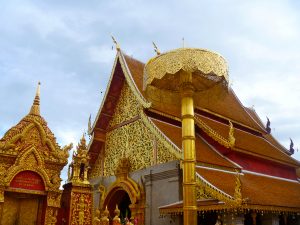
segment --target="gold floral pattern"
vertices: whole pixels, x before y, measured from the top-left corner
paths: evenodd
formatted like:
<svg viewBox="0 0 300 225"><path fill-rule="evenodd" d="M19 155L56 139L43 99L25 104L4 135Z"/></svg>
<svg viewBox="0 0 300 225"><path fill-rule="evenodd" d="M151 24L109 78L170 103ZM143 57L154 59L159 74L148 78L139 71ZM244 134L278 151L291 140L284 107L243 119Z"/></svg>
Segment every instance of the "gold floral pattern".
<svg viewBox="0 0 300 225"><path fill-rule="evenodd" d="M210 77L213 73L216 76L215 79L218 77L223 78L228 81L228 69L227 64L224 58L220 55L216 53L203 49L180 48L175 50L161 54L152 59L145 65L144 74L144 88L146 88L146 85L151 84L154 79L161 79L167 74L174 74L182 70L187 72L191 72L200 71L202 74Z"/></svg>

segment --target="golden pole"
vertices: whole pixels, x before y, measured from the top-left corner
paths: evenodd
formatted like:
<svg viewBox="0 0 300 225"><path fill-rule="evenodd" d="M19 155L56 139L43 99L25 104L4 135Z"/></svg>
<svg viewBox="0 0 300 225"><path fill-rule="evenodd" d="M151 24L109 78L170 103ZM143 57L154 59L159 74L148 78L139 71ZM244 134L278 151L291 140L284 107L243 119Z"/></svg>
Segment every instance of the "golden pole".
<svg viewBox="0 0 300 225"><path fill-rule="evenodd" d="M182 130L182 144L184 156L183 159L183 201L184 221L184 225L197 225L197 212L196 191L195 166L196 162L195 145L195 137L194 114L194 105L193 100L194 88L192 84L192 73L180 70L180 79L181 101Z"/></svg>

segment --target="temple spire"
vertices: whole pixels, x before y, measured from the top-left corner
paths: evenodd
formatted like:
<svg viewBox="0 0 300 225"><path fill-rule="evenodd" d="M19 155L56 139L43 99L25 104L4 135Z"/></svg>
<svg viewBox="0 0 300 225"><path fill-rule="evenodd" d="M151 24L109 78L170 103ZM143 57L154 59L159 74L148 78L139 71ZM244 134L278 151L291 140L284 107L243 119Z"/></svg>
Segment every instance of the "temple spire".
<svg viewBox="0 0 300 225"><path fill-rule="evenodd" d="M31 106L30 113L28 114L35 115L40 115L40 84L42 83L38 82L38 84L35 97L33 103L33 105Z"/></svg>

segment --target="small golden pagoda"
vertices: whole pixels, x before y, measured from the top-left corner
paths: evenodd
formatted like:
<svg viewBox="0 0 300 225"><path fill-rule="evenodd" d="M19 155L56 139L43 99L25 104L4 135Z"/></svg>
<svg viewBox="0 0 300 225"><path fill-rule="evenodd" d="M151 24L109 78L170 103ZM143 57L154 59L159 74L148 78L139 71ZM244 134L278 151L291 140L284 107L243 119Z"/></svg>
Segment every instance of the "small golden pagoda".
<svg viewBox="0 0 300 225"><path fill-rule="evenodd" d="M61 171L66 164L72 144L61 148L56 142L54 135L48 127L46 122L40 114L40 85L39 83L34 101L29 113L15 126L8 130L0 140L0 172L1 176L0 183L0 220L2 225L25 224L56 224L58 211L60 208L60 203L62 192L60 189L61 180L60 175Z"/></svg>
<svg viewBox="0 0 300 225"><path fill-rule="evenodd" d="M63 187L62 205L64 206L61 210L59 223L62 223L70 225L92 225L94 220L93 219L93 204L92 187L88 179L89 159L86 142L84 134L81 139L77 146L76 150L73 154L71 163L68 168L68 178L67 182Z"/></svg>

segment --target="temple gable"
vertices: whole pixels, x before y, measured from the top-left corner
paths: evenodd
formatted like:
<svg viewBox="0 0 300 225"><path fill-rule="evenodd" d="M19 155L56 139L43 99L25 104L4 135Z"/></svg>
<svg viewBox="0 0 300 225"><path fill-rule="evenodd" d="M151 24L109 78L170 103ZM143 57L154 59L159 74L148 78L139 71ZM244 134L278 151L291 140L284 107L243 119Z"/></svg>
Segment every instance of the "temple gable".
<svg viewBox="0 0 300 225"><path fill-rule="evenodd" d="M129 157L132 171L138 170L157 163L162 163L177 159L175 155L173 155L147 126L142 119L140 115L142 112L142 107L137 100L133 92L131 91L129 86L125 83L121 92L115 111L114 115L109 124L109 130L106 135L104 163L104 176L114 175L115 169L120 159L124 156Z"/></svg>

